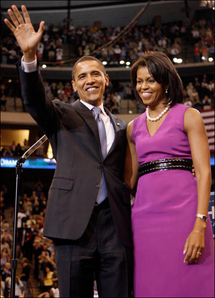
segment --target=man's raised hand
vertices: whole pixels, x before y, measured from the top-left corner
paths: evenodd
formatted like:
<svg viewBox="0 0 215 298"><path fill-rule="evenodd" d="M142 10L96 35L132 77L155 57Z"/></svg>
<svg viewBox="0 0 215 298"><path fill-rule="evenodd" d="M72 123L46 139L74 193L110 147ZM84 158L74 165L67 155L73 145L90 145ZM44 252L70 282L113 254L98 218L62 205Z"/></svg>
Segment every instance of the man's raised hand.
<svg viewBox="0 0 215 298"><path fill-rule="evenodd" d="M30 62L34 60L35 59L36 51L37 46L42 37L44 29L44 21L41 21L37 32L36 33L34 29L28 12L24 4L23 6L22 4L21 8L23 15L24 16L21 15L19 11L15 5L12 5L11 9L8 9L8 13L10 17L11 21L7 20L9 19L4 19L4 21L8 28L11 30L15 37L23 53L25 62Z"/></svg>

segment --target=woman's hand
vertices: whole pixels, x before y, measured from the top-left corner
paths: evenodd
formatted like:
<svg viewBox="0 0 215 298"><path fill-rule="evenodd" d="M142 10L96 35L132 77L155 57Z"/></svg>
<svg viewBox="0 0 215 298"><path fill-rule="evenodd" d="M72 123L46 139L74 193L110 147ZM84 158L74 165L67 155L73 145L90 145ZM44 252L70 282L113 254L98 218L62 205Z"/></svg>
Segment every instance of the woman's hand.
<svg viewBox="0 0 215 298"><path fill-rule="evenodd" d="M201 256L203 250L205 246L205 233L206 223L199 221L203 221L201 219L197 219L195 225L193 229L186 240L183 253L186 254L185 259L184 257L184 262L191 263L196 263Z"/></svg>
<svg viewBox="0 0 215 298"><path fill-rule="evenodd" d="M4 19L4 21L8 28L11 30L15 37L24 55L24 61L29 62L34 60L35 59L36 51L37 46L42 37L42 36L44 29L44 21L41 21L37 32L34 30L30 17L26 8L23 4L21 7L23 15L24 16L21 15L19 11L15 5L12 5L11 9L8 9L8 13L12 22L11 23L8 19Z"/></svg>

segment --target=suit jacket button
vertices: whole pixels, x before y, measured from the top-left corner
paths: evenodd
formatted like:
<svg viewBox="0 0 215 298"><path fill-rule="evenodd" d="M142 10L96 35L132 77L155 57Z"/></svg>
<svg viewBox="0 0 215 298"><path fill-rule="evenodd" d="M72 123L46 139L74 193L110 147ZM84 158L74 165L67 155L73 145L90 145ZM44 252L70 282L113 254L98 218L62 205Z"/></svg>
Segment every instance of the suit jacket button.
<svg viewBox="0 0 215 298"><path fill-rule="evenodd" d="M95 184L96 189L97 188L100 188L100 184Z"/></svg>

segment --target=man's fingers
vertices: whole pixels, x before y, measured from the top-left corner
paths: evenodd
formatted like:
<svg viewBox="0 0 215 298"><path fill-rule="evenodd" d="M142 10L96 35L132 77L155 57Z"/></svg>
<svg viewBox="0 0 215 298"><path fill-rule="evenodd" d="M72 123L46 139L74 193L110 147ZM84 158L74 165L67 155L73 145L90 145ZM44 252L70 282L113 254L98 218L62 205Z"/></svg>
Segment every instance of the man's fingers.
<svg viewBox="0 0 215 298"><path fill-rule="evenodd" d="M24 24L23 18L18 9L15 5L12 5L12 9L17 20L18 20L18 24Z"/></svg>
<svg viewBox="0 0 215 298"><path fill-rule="evenodd" d="M4 19L4 22L11 31L14 32L15 30L15 28L12 24L8 19Z"/></svg>
<svg viewBox="0 0 215 298"><path fill-rule="evenodd" d="M30 16L27 10L25 5L22 5L21 7L25 21L26 23L30 23L31 25L31 21Z"/></svg>
<svg viewBox="0 0 215 298"><path fill-rule="evenodd" d="M16 18L12 9L8 9L8 13L10 17L10 18L13 23L15 27L18 27L19 24L17 18Z"/></svg>
<svg viewBox="0 0 215 298"><path fill-rule="evenodd" d="M41 21L39 26L38 33L43 33L44 29L44 26L45 22L43 21Z"/></svg>
<svg viewBox="0 0 215 298"><path fill-rule="evenodd" d="M14 30L14 26L15 28L17 27L21 24L22 24L26 23L31 24L31 20L27 10L24 4L23 6L22 4L21 8L23 13L23 17L21 14L16 6L17 5L12 5L12 6L9 10L8 8L8 13L10 17L10 18L14 25L12 29L11 25L13 24L9 24L9 21L5 21L5 23L13 32Z"/></svg>

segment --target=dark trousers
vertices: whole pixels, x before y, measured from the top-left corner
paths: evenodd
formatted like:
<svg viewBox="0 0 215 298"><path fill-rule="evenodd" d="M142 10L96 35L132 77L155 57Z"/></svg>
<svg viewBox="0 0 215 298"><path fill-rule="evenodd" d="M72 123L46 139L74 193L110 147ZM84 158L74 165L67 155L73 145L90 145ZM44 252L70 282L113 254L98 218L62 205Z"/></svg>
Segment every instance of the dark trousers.
<svg viewBox="0 0 215 298"><path fill-rule="evenodd" d="M133 252L131 248L127 248L123 246L116 231L108 201L107 198L101 205L95 207L87 228L83 236L79 239L75 241L55 240L54 244L60 294L61 297L85 297L89 298L93 297L93 285L94 279L96 279L98 292L100 298L107 297L131 297L132 282L133 276Z"/></svg>

